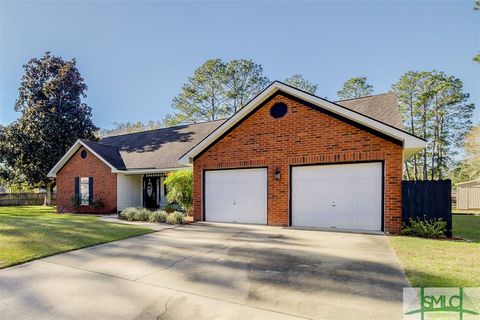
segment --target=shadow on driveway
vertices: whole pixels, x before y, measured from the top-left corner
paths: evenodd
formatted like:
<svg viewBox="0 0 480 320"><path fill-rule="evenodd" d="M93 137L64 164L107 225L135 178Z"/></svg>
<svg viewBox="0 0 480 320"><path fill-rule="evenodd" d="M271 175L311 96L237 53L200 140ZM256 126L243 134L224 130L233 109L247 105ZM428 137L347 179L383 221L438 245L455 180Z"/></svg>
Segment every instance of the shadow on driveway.
<svg viewBox="0 0 480 320"><path fill-rule="evenodd" d="M167 319L277 319L301 318L312 319L402 319L402 288L409 285L384 236L344 233L298 230L270 227L198 223L50 257L0 271L0 318L30 318L150 319L159 317Z"/></svg>

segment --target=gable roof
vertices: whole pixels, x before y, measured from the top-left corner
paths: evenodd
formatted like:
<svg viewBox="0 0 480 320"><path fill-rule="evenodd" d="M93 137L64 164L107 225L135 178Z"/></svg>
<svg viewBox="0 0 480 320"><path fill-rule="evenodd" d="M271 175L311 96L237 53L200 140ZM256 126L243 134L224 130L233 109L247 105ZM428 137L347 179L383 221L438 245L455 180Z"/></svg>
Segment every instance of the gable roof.
<svg viewBox="0 0 480 320"><path fill-rule="evenodd" d="M84 140L78 140L49 172L47 177L54 177L80 147L83 146L110 167L113 173L154 173L183 168L186 166L178 162L179 157L185 153L202 140L215 129L225 121L223 120L215 121L164 128L103 138L99 142L95 142Z"/></svg>
<svg viewBox="0 0 480 320"><path fill-rule="evenodd" d="M277 81L275 81L254 98L244 107L228 119L214 131L180 158L180 162L186 164L192 163L194 157L198 155L209 146L214 143L224 134L252 112L259 106L275 93L279 92L298 99L318 108L331 112L349 120L360 124L382 134L390 137L401 142L404 150L404 158L407 158L426 147L426 141L411 134L403 130L403 126L400 122L396 115L388 116L388 111L368 111L373 115L363 114L354 109L362 109L367 110L369 105L374 105L381 106L374 97L368 97L358 106L348 100L341 101L335 103ZM383 99L392 101L392 97L386 96ZM398 109L396 98L393 105ZM374 118L376 116L382 117L382 120ZM343 107L342 103L348 105ZM390 110L394 107L388 107Z"/></svg>
<svg viewBox="0 0 480 320"><path fill-rule="evenodd" d="M215 121L164 128L135 133L121 135L108 137L101 139L99 143L110 146L116 149L123 160L126 170L143 169L152 169L175 168L185 167L178 160L180 156L197 144L226 120Z"/></svg>
<svg viewBox="0 0 480 320"><path fill-rule="evenodd" d="M104 151L104 148L93 142L79 139L72 146L64 155L55 165L50 171L47 175L47 177L55 177L58 172L68 161L82 146L93 154L108 166L110 167L112 171L117 169L100 155L97 151Z"/></svg>
<svg viewBox="0 0 480 320"><path fill-rule="evenodd" d="M347 108L355 111L390 125L399 129L404 130L404 126L396 96L393 92L386 93L358 98L336 101L335 103Z"/></svg>
<svg viewBox="0 0 480 320"><path fill-rule="evenodd" d="M332 102L318 97L276 81L258 95L229 119L164 128L103 138L98 142L83 140L78 140L49 172L48 177L55 177L58 172L78 149L83 146L110 167L112 172L133 173L151 173L167 171L187 167L192 158L217 140L224 133L232 127L275 93L283 93L361 124L403 143L404 151L404 157L407 158L425 147L425 141L403 130L404 128L395 95L391 93L370 96L361 98Z"/></svg>
<svg viewBox="0 0 480 320"><path fill-rule="evenodd" d="M125 164L117 148L112 146L100 143L82 139L81 142L83 143L96 153L99 157L109 164L117 169L121 170L126 169Z"/></svg>

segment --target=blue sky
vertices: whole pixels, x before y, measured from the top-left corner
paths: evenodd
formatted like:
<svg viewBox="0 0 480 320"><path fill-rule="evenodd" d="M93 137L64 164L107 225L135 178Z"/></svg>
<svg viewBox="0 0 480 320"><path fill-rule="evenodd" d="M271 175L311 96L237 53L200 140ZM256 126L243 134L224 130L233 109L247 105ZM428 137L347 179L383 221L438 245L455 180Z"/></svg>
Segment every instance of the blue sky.
<svg viewBox="0 0 480 320"><path fill-rule="evenodd" d="M271 80L281 80L295 73L301 73L309 80L318 84L317 95L333 99L345 80L358 75L366 76L377 93L386 92L399 77L408 70L442 70L461 79L467 92L471 94L471 101L480 104L480 66L473 63L472 58L480 48L480 12L473 12L474 0L447 2L298 2L159 2L120 2L94 1L76 2L0 2L0 123L7 124L19 117L13 107L22 73L22 65L33 57L39 57L47 50L65 58L76 58L81 72L89 88L86 101L92 108L96 125L106 129L115 121L160 120L169 112L172 98L179 93L188 76L207 59L216 57L226 60L237 58L252 59L263 66L266 74ZM477 108L474 121L480 121L480 112Z"/></svg>

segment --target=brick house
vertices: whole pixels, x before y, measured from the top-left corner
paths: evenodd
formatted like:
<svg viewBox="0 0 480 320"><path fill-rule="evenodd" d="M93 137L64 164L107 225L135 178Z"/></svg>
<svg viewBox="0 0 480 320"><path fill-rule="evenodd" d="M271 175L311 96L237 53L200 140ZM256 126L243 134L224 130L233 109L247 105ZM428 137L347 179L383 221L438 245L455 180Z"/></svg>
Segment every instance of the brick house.
<svg viewBox="0 0 480 320"><path fill-rule="evenodd" d="M107 204L102 212L120 211L129 206L159 207L165 201L164 175L171 171L186 167L194 167L194 221L206 221L251 223L284 226L329 228L378 231L397 233L401 227L401 186L403 161L425 147L425 141L410 134L404 130L396 98L392 93L334 102L312 95L279 82L274 82L230 119L162 129L106 138L98 142L78 141L48 174L57 179L57 200L59 210L71 211L69 200L73 194L82 194L85 213L94 211L88 204L100 191Z"/></svg>
<svg viewBox="0 0 480 320"><path fill-rule="evenodd" d="M223 122L223 120L204 123L178 126L173 127L108 137L104 138L97 142L78 140L66 153L48 174L56 179L57 193L57 212L75 212L71 200L72 196L77 195L81 198L82 204L77 212L84 213L111 213L121 211L128 207L145 207L151 209L156 209L167 203L166 196L166 190L163 182L167 173L176 170L190 167L179 163L178 158L203 139ZM102 209L94 209L92 203L97 198L102 199L105 205Z"/></svg>

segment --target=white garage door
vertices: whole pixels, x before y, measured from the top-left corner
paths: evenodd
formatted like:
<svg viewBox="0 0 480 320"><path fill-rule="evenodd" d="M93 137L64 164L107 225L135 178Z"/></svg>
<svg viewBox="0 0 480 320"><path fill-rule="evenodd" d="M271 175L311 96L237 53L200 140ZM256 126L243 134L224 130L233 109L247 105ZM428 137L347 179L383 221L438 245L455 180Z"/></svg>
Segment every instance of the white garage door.
<svg viewBox="0 0 480 320"><path fill-rule="evenodd" d="M267 224L267 169L259 169L218 170L205 172L205 220L217 222L231 222L261 224Z"/></svg>
<svg viewBox="0 0 480 320"><path fill-rule="evenodd" d="M382 163L364 163L360 164L328 165L292 167L292 226L368 230L381 231L382 213Z"/></svg>

